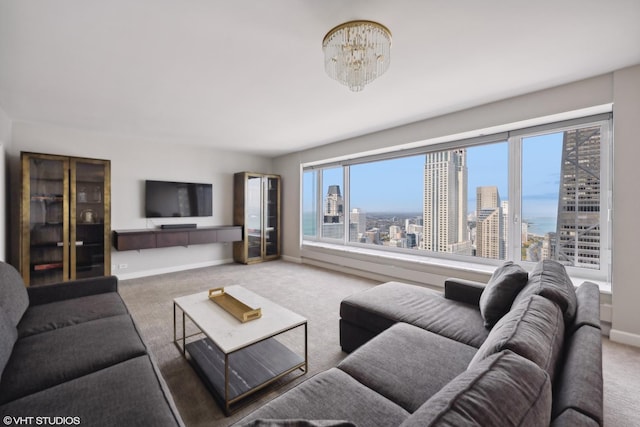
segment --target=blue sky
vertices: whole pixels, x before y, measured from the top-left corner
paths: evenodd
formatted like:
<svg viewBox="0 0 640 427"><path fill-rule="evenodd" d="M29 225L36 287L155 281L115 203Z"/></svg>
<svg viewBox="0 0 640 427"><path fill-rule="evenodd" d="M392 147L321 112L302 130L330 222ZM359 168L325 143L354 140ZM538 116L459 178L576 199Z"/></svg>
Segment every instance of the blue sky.
<svg viewBox="0 0 640 427"><path fill-rule="evenodd" d="M359 207L368 212L422 212L423 175L425 155L404 158L351 166L351 207ZM523 145L523 217L555 216L557 207L562 146L562 132L540 136L525 138ZM504 142L467 148L468 178L468 211L475 210L476 186L497 186L502 200L508 200L508 144ZM325 171L323 180L326 188L330 184L338 184L343 189L341 167Z"/></svg>

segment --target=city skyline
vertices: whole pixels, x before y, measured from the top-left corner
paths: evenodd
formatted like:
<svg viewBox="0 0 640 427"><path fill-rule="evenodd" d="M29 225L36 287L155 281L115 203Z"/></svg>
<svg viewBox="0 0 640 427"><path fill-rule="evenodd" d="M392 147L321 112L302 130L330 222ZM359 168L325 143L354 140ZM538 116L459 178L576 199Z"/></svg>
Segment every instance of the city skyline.
<svg viewBox="0 0 640 427"><path fill-rule="evenodd" d="M383 212L391 210L398 213L422 212L422 197L424 189L424 174L425 154L396 159L352 165L350 179L351 195L350 206L373 212ZM548 159L561 159L563 131L525 138L523 146L523 167L522 192L523 216L536 217L555 217L557 213L560 176L560 164ZM497 186L502 200L508 201L508 142L499 142L475 147L466 148L468 171L468 214L472 214L476 203L475 188L485 186ZM324 181L342 186L342 167L324 170ZM385 194L385 198L380 198L380 194Z"/></svg>

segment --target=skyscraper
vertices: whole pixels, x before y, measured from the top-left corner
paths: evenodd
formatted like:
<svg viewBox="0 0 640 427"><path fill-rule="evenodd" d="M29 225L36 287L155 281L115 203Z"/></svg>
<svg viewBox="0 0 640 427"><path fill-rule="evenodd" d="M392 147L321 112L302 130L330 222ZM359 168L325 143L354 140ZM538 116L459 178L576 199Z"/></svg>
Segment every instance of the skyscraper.
<svg viewBox="0 0 640 427"><path fill-rule="evenodd" d="M335 238L342 238L344 234L344 202L341 194L339 185L329 185L327 193L325 197L324 204L323 226L322 231L324 237Z"/></svg>
<svg viewBox="0 0 640 427"><path fill-rule="evenodd" d="M344 212L344 202L341 193L339 185L330 185L325 199L325 210L324 214L325 216L325 223L338 222L343 218Z"/></svg>
<svg viewBox="0 0 640 427"><path fill-rule="evenodd" d="M353 208L350 212L349 216L350 218L350 241L359 241L365 237L366 227L366 213L358 208Z"/></svg>
<svg viewBox="0 0 640 427"><path fill-rule="evenodd" d="M564 132L559 204L558 206L556 257L562 264L591 268L599 268L600 260L600 126L577 129Z"/></svg>
<svg viewBox="0 0 640 427"><path fill-rule="evenodd" d="M466 153L465 149L428 153L425 160L424 179L424 203L423 207L424 229L424 237L421 245L422 249L439 252L459 253L466 252L470 245L459 245L468 240L466 213L467 209L467 176Z"/></svg>
<svg viewBox="0 0 640 427"><path fill-rule="evenodd" d="M350 222L357 225L357 232L360 236L364 234L366 230L366 213L362 209L358 208L353 208L350 213Z"/></svg>
<svg viewBox="0 0 640 427"><path fill-rule="evenodd" d="M498 189L496 186L484 186L476 188L476 213L477 218L476 233L476 255L480 257L495 259L504 259L504 226L502 210Z"/></svg>

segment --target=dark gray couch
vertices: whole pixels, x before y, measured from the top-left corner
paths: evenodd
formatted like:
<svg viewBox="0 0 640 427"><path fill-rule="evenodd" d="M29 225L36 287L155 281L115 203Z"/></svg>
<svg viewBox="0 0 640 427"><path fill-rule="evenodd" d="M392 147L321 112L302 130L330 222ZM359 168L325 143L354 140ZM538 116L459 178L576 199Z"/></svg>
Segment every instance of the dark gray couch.
<svg viewBox="0 0 640 427"><path fill-rule="evenodd" d="M601 345L599 314L599 290L596 284L586 282L575 290L563 266L553 261L543 261L528 275L520 269L521 284L507 282L494 286L496 273L488 285L453 279L446 281L444 295L422 287L393 282L384 284L345 299L341 305L340 336L343 349L351 353L336 367L318 374L257 410L241 421L241 425L279 425L277 420L314 420L311 425L401 426L471 425L490 426L602 426L603 411ZM488 296L497 295L504 308L492 320L489 311L497 309ZM505 265L508 270L520 267Z"/></svg>
<svg viewBox="0 0 640 427"><path fill-rule="evenodd" d="M183 425L170 393L157 367L117 291L117 277L111 277L77 280L54 285L26 288L19 273L10 265L0 262L0 417L13 417L11 424L25 419L37 425L101 425L108 426L139 425L170 426Z"/></svg>

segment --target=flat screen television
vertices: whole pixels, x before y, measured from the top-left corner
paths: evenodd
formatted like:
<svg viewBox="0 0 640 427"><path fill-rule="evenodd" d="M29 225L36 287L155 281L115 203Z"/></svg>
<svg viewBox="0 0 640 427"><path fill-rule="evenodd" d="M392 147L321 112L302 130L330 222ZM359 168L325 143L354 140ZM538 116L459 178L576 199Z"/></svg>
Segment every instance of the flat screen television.
<svg viewBox="0 0 640 427"><path fill-rule="evenodd" d="M145 180L145 216L148 218L171 217L193 217L212 216L212 184Z"/></svg>

